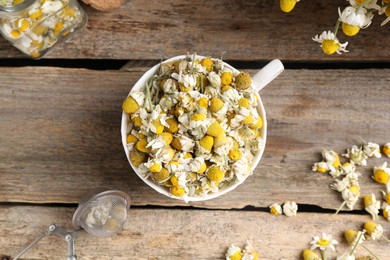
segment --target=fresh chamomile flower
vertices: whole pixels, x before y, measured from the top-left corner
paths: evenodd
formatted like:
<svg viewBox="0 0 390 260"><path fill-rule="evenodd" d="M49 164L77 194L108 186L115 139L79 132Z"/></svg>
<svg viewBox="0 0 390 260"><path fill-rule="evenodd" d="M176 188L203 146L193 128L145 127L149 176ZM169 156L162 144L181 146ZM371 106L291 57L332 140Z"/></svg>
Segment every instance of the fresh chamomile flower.
<svg viewBox="0 0 390 260"><path fill-rule="evenodd" d="M364 202L365 210L372 215L373 219L377 221L378 217L380 206L380 201L377 201L374 194L372 192L372 194L364 196Z"/></svg>
<svg viewBox="0 0 390 260"><path fill-rule="evenodd" d="M312 250L308 249L306 249L302 252L303 260L321 260L321 257L316 253Z"/></svg>
<svg viewBox="0 0 390 260"><path fill-rule="evenodd" d="M226 260L241 260L242 258L242 252L241 248L232 244L233 245L230 245L227 251L225 257L226 255Z"/></svg>
<svg viewBox="0 0 390 260"><path fill-rule="evenodd" d="M373 14L372 12L368 12L365 8L356 8L351 6L347 6L342 13L340 7L339 10L339 19L341 23L342 21L342 29L345 35L349 36L353 36L357 34L360 30L360 29L364 29L368 27L371 23L372 22Z"/></svg>
<svg viewBox="0 0 390 260"><path fill-rule="evenodd" d="M384 184L389 188L390 182L390 168L387 168L387 162L385 162L380 166L378 166L374 167L373 173L372 177L377 183Z"/></svg>
<svg viewBox="0 0 390 260"><path fill-rule="evenodd" d="M317 236L314 236L312 241L309 243L312 245L310 249L313 250L317 248L318 248L322 251L324 251L328 248L333 249L331 250L335 251L335 245L339 244L338 243L337 241L332 238L332 235L324 233L322 233L321 237Z"/></svg>
<svg viewBox="0 0 390 260"><path fill-rule="evenodd" d="M280 204L275 203L273 204L270 206L269 205L270 211L270 213L274 215L281 215L283 213L282 208Z"/></svg>
<svg viewBox="0 0 390 260"><path fill-rule="evenodd" d="M322 161L323 162L318 162L314 163L314 165L312 167L312 171L323 173L327 172L328 170L328 164L326 162Z"/></svg>
<svg viewBox="0 0 390 260"><path fill-rule="evenodd" d="M287 13L292 11L294 8L297 2L301 1L299 0L280 0L280 8L282 11Z"/></svg>
<svg viewBox="0 0 390 260"><path fill-rule="evenodd" d="M383 146L382 151L386 156L390 158L390 143L387 143Z"/></svg>
<svg viewBox="0 0 390 260"><path fill-rule="evenodd" d="M382 236L384 231L382 226L379 224L372 221L370 221L364 223L364 230L366 230L367 235L371 237L374 240L380 239Z"/></svg>
<svg viewBox="0 0 390 260"><path fill-rule="evenodd" d="M383 6L379 12L380 16L381 14L385 14L386 18L387 17L381 24L381 26L383 26L387 24L390 20L390 6L388 5L384 5L386 6Z"/></svg>
<svg viewBox="0 0 390 260"><path fill-rule="evenodd" d="M298 205L294 202L288 201L283 204L283 212L286 216L290 217L292 216L296 216L298 209Z"/></svg>
<svg viewBox="0 0 390 260"><path fill-rule="evenodd" d="M363 148L364 153L370 158L372 157L381 158L381 155L380 148L379 144L374 143L370 142L368 142Z"/></svg>
<svg viewBox="0 0 390 260"><path fill-rule="evenodd" d="M364 9L369 9L378 10L378 11L382 8L377 4L377 0L373 0L367 1L365 3L365 0L346 0L349 1L350 5L356 8L358 8L359 6L366 8ZM364 3L364 6L361 6L363 3Z"/></svg>
<svg viewBox="0 0 390 260"><path fill-rule="evenodd" d="M347 149L347 153L342 155L347 158L348 158L354 163L357 165L361 165L365 166L367 163L367 156L364 152L362 147L358 147L355 145L354 145L349 149Z"/></svg>
<svg viewBox="0 0 390 260"><path fill-rule="evenodd" d="M342 54L342 52L349 52L346 49L348 42L342 43L340 43L333 32L329 31L323 31L321 35L317 35L311 40L321 43L321 47L324 53L329 54L333 54L335 53Z"/></svg>

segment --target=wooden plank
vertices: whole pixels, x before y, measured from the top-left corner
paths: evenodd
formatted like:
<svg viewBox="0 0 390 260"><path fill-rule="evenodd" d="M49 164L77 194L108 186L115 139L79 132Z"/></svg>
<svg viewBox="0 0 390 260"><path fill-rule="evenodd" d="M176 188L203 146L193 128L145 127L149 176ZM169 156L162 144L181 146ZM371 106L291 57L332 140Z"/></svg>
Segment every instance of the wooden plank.
<svg viewBox="0 0 390 260"><path fill-rule="evenodd" d="M336 246L337 254L341 254L349 250L342 233L347 229L361 229L364 222L370 218L357 215L343 215L300 213L294 217L274 216L266 212L232 211L178 210L154 209L130 209L128 220L123 231L113 238L96 238L84 232L75 240L75 252L80 259L214 259L223 259L228 246L232 243L242 247L248 239L258 251L260 259L300 259L301 250L308 248L313 236L320 235L324 232L332 235L340 244ZM0 240L1 253L15 256L20 250L44 231L51 223L56 223L70 231L74 229L70 225L74 208L40 207L16 207L1 206L0 211L0 229L2 233ZM64 259L66 255L66 243L64 239L56 234L43 239L40 243L25 255L26 259ZM383 240L375 241L369 240L363 243L374 252L382 260L390 259L388 253L388 244ZM385 234L389 236L390 222L379 222L385 230ZM362 248L358 248L355 256L362 256L368 253ZM329 250L327 253L328 259L335 259L336 253Z"/></svg>
<svg viewBox="0 0 390 260"><path fill-rule="evenodd" d="M127 2L118 9L108 12L100 12L83 5L89 17L89 22L85 29L57 48L46 57L50 58L127 59L148 59L157 60L196 51L200 54L218 57L226 50L225 59L240 60L267 60L276 58L295 61L344 61L348 60L361 61L388 61L390 57L390 47L385 43L390 41L390 35L385 27L380 26L384 16L375 16L373 24L354 38L348 38L341 32L337 35L341 42L350 42L348 48L351 52L347 54L330 56L323 54L319 44L310 39L325 30L333 30L338 15L337 8L347 6L347 1L301 1L292 13L286 14L280 11L279 2L271 0L241 1L222 1L215 0L205 1L173 0L150 1L134 0ZM23 57L21 54L1 37L0 42L0 58Z"/></svg>
<svg viewBox="0 0 390 260"><path fill-rule="evenodd" d="M2 134L0 138L0 202L62 203L77 203L82 195L94 188L105 187L123 190L129 193L135 205L188 205L183 202L164 197L147 186L130 170L120 140L121 103L131 87L145 70L121 71L96 71L80 69L67 69L44 67L27 67L23 68L4 68L0 70L0 127ZM267 207L272 203L292 200L302 204L309 204L335 209L341 202L340 195L329 188L330 176L313 173L310 165L320 160L321 148L333 149L340 154L352 145L361 143L358 137L382 144L390 141L389 131L390 125L389 104L390 87L389 70L287 70L262 91L261 95L266 108L268 121L268 136L266 150L260 164L246 182L235 190L215 200L188 204L197 207L218 208ZM361 178L362 195L374 192L379 198L384 187L370 180L370 169L386 159L370 159L369 166L359 168L364 173ZM362 205L358 203L355 208L361 209Z"/></svg>

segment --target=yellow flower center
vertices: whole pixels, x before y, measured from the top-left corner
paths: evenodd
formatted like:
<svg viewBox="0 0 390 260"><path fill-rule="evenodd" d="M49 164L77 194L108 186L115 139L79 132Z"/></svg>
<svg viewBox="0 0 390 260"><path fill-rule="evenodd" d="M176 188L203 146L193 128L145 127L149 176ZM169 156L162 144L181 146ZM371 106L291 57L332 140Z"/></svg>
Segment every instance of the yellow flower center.
<svg viewBox="0 0 390 260"><path fill-rule="evenodd" d="M390 156L390 146L385 145L383 148L383 153L388 156Z"/></svg>
<svg viewBox="0 0 390 260"><path fill-rule="evenodd" d="M240 251L237 251L237 252L230 256L230 260L241 260L242 259L242 255Z"/></svg>
<svg viewBox="0 0 390 260"><path fill-rule="evenodd" d="M321 239L317 241L317 245L326 247L330 245L330 241L326 239Z"/></svg>
<svg viewBox="0 0 390 260"><path fill-rule="evenodd" d="M350 36L354 36L360 31L360 27L359 26L351 25L346 23L342 23L342 29L345 35Z"/></svg>
<svg viewBox="0 0 390 260"><path fill-rule="evenodd" d="M365 207L367 207L373 205L373 203L372 196L370 195L368 195L364 197L364 203Z"/></svg>
<svg viewBox="0 0 390 260"><path fill-rule="evenodd" d="M351 186L349 189L350 192L354 195L358 196L360 193L360 188L356 186Z"/></svg>
<svg viewBox="0 0 390 260"><path fill-rule="evenodd" d="M339 49L340 45L336 41L332 40L323 40L321 46L324 53L329 54L333 54Z"/></svg>
<svg viewBox="0 0 390 260"><path fill-rule="evenodd" d="M355 0L355 1L357 5L361 5L365 0Z"/></svg>
<svg viewBox="0 0 390 260"><path fill-rule="evenodd" d="M355 240L357 237L357 232L354 230L346 230L344 234L345 237L348 243L348 244L352 245L352 244Z"/></svg>
<svg viewBox="0 0 390 260"><path fill-rule="evenodd" d="M390 193L386 193L385 197L384 195L384 199L389 205L390 203Z"/></svg>
<svg viewBox="0 0 390 260"><path fill-rule="evenodd" d="M338 154L335 154L335 158L332 164L333 167L338 168L340 165L341 164L340 161Z"/></svg>
<svg viewBox="0 0 390 260"><path fill-rule="evenodd" d="M297 2L296 0L280 0L280 7L282 11L287 12L291 12L295 6Z"/></svg>
<svg viewBox="0 0 390 260"><path fill-rule="evenodd" d="M327 169L322 167L317 166L319 167L317 167L317 172L324 173L328 170Z"/></svg>
<svg viewBox="0 0 390 260"><path fill-rule="evenodd" d="M303 252L303 259L306 260L316 260L320 259L318 255L313 251L309 249L305 249Z"/></svg>
<svg viewBox="0 0 390 260"><path fill-rule="evenodd" d="M376 170L374 173L373 178L375 181L381 184L387 184L389 181L389 174L387 173L383 170Z"/></svg>
<svg viewBox="0 0 390 260"><path fill-rule="evenodd" d="M204 116L206 115L202 114L199 113L197 114L192 115L191 119L194 121L204 121L206 117Z"/></svg>
<svg viewBox="0 0 390 260"><path fill-rule="evenodd" d="M389 215L388 211L384 210L383 209L383 213L384 219L385 217L388 221L389 219Z"/></svg>
<svg viewBox="0 0 390 260"><path fill-rule="evenodd" d="M367 232L368 235L370 235L375 232L377 225L375 222L369 221L370 222L366 222L364 225L364 228Z"/></svg>
<svg viewBox="0 0 390 260"><path fill-rule="evenodd" d="M275 215L279 215L279 213L275 207L272 207L270 210L271 214Z"/></svg>
<svg viewBox="0 0 390 260"><path fill-rule="evenodd" d="M389 6L387 7L386 7L385 11L385 15L388 17L390 17L390 6Z"/></svg>

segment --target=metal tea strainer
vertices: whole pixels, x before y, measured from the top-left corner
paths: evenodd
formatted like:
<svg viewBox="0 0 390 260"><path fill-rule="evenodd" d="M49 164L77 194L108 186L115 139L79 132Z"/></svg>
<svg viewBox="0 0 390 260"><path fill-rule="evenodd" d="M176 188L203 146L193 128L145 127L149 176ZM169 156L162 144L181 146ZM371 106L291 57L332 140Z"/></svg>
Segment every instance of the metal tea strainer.
<svg viewBox="0 0 390 260"><path fill-rule="evenodd" d="M107 190L105 191L88 195L80 202L73 216L72 222L76 231L68 232L56 224L50 225L48 229L25 248L16 256L11 260L16 260L42 239L47 236L53 233L57 233L63 236L67 242L68 246L67 260L73 260L77 259L74 250L74 240L80 232L83 229L92 236L99 237L109 237L114 235L121 231L127 219L127 212L130 206L130 197L124 192L116 190Z"/></svg>

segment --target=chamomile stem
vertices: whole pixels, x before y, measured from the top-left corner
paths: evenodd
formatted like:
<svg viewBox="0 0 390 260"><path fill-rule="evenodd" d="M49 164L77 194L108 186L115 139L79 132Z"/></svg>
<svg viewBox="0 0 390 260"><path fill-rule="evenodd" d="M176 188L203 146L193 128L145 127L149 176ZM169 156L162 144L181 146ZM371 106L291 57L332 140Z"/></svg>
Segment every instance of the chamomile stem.
<svg viewBox="0 0 390 260"><path fill-rule="evenodd" d="M345 200L340 206L335 213L335 215L337 215L341 209L345 206L346 202Z"/></svg>
<svg viewBox="0 0 390 260"><path fill-rule="evenodd" d="M372 256L378 260L380 260L372 251L362 244L360 244L365 250L369 252Z"/></svg>
<svg viewBox="0 0 390 260"><path fill-rule="evenodd" d="M358 13L359 9L364 6L367 2L372 1L370 0L365 0L364 2L359 5L356 9L355 13Z"/></svg>
<svg viewBox="0 0 390 260"><path fill-rule="evenodd" d="M390 243L390 239L389 239L386 237L382 235L381 238L382 238L388 242L389 243Z"/></svg>
<svg viewBox="0 0 390 260"><path fill-rule="evenodd" d="M364 234L365 233L361 232L357 240L350 253L348 254L351 256L353 255L356 249L359 244L361 239Z"/></svg>
<svg viewBox="0 0 390 260"><path fill-rule="evenodd" d="M326 250L320 250L321 254L321 256L322 260L326 260Z"/></svg>
<svg viewBox="0 0 390 260"><path fill-rule="evenodd" d="M150 81L149 79L146 83L146 95L149 107L149 110L152 111L153 107L152 109L152 104L150 90Z"/></svg>
<svg viewBox="0 0 390 260"><path fill-rule="evenodd" d="M335 39L340 25L340 19L338 18L335 26L334 33Z"/></svg>

